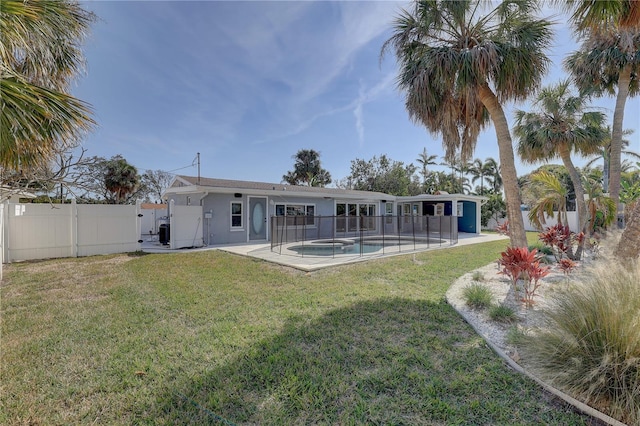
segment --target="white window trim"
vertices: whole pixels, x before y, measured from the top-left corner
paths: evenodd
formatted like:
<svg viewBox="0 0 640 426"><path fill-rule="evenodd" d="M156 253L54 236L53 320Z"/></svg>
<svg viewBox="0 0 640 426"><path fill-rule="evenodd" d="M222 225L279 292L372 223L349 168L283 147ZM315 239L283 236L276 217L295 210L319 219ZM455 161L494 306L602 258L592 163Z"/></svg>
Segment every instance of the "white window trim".
<svg viewBox="0 0 640 426"><path fill-rule="evenodd" d="M230 204L229 216L230 220L230 232L241 232L245 230L244 207L244 201L231 201ZM241 226L237 227L233 226L233 216L239 216L241 220ZM241 210L240 214L233 214L233 204L241 204Z"/></svg>

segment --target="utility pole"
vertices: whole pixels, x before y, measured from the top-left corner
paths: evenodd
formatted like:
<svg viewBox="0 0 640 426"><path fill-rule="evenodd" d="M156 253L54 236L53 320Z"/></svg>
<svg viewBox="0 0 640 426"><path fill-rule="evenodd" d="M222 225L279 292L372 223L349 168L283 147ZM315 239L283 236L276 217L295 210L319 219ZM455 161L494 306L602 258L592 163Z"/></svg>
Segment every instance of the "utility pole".
<svg viewBox="0 0 640 426"><path fill-rule="evenodd" d="M197 156L197 164L198 172L197 185L200 185L200 154L198 151Z"/></svg>

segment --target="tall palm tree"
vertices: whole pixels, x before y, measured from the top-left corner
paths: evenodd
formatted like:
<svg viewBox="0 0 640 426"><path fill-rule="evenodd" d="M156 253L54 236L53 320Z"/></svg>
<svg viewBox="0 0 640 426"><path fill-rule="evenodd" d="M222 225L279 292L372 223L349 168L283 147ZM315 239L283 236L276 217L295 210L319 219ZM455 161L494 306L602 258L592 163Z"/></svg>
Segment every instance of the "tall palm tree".
<svg viewBox="0 0 640 426"><path fill-rule="evenodd" d="M81 44L94 18L92 14L82 9L76 0L1 0L0 5L0 107L2 113L0 120L0 167L15 170L45 163L49 160L56 146L68 146L79 139L94 123L90 116L89 105L69 95L68 91L71 81L81 72L83 65Z"/></svg>
<svg viewBox="0 0 640 426"><path fill-rule="evenodd" d="M437 155L429 155L427 151L426 147L425 147L416 160L420 166L420 173L423 178L423 185L427 186L427 182L429 177L429 173L428 166L433 165L437 165L436 158L437 160Z"/></svg>
<svg viewBox="0 0 640 426"><path fill-rule="evenodd" d="M546 161L559 157L562 161L568 172L575 190L579 229L584 232L588 217L581 177L571 159L572 152L587 156L599 151L603 140L607 137L606 129L604 125L605 117L603 113L593 111L585 112L586 106L586 98L581 96L575 96L571 93L570 82L566 80L556 85L544 88L538 95L534 104L538 109L534 112L516 111L516 124L514 128L514 133L518 138L518 153L524 162L531 163Z"/></svg>
<svg viewBox="0 0 640 426"><path fill-rule="evenodd" d="M404 10L395 18L393 35L383 44L381 56L391 48L401 66L397 81L398 86L405 94L405 104L411 119L424 125L429 131L442 136L446 155L450 159L458 150L465 161L473 155L479 132L492 120L496 131L510 227L510 242L512 246L527 246L527 241L520 209L520 201L511 136L503 107L504 102L512 100L524 100L537 89L548 67L549 60L544 52L552 40L551 21L534 17L538 4L530 0L501 2L494 10L483 9L492 3L475 0L435 0L414 2L411 11Z"/></svg>
<svg viewBox="0 0 640 426"><path fill-rule="evenodd" d="M472 183L474 183L478 180L480 180L480 195L485 195L485 189L484 184L487 179L493 184L493 172L498 170L497 164L493 158L489 157L483 162L479 157L474 160L469 168L469 171L472 175Z"/></svg>
<svg viewBox="0 0 640 426"><path fill-rule="evenodd" d="M483 167L483 163L481 159L475 158L471 164L469 170L472 176L472 180L471 181L473 185L478 180L480 180L480 192L479 190L480 195L484 194L484 183L485 171Z"/></svg>
<svg viewBox="0 0 640 426"><path fill-rule="evenodd" d="M485 161L484 167L486 167L487 173L487 178L491 187L492 193L497 193L501 191L502 187L502 180L500 168L499 164L492 157L488 157Z"/></svg>
<svg viewBox="0 0 640 426"><path fill-rule="evenodd" d="M579 1L575 0L568 2L559 2L572 13L571 20L575 28L583 37L583 42L579 51L569 56L565 62L566 68L572 73L579 88L596 96L608 94L616 97L616 104L614 109L611 142L610 179L608 191L617 205L619 201L623 126L625 105L628 97L637 95L639 91L640 52L640 3L636 0L609 0L603 1L585 0Z"/></svg>

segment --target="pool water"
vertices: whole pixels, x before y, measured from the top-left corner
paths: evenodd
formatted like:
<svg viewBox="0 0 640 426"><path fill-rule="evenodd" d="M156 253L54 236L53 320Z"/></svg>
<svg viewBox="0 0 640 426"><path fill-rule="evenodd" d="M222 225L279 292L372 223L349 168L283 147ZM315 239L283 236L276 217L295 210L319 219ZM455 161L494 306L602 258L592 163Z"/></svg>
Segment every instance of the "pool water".
<svg viewBox="0 0 640 426"><path fill-rule="evenodd" d="M287 248L301 255L327 256L352 254L354 255L375 253L383 249L383 243L360 243L356 242L351 244L337 243L333 244L316 244L312 243L303 245L298 245ZM390 250L393 246L387 243L386 248Z"/></svg>

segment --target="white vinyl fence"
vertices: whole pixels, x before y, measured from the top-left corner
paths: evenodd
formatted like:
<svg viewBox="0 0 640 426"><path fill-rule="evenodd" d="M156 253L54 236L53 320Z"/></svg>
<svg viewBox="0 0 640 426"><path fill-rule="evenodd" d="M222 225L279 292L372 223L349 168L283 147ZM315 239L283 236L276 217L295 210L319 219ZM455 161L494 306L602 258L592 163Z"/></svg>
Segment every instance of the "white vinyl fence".
<svg viewBox="0 0 640 426"><path fill-rule="evenodd" d="M175 249L196 247L200 247L204 245L202 219L203 215L202 206L189 206L175 205L172 199L169 208L170 240L170 248Z"/></svg>
<svg viewBox="0 0 640 426"><path fill-rule="evenodd" d="M577 216L577 212L573 211L567 211L567 218L570 230L576 233L578 228ZM530 222L528 217L529 211L522 211L522 215L524 223L525 231L540 231ZM554 212L554 216L550 218L545 217L546 224L542 224L544 229L551 227L557 224L557 212ZM498 223L494 219L490 219L486 228L486 229L493 230L497 227ZM501 224L508 219L504 218L499 221L500 225Z"/></svg>
<svg viewBox="0 0 640 426"><path fill-rule="evenodd" d="M140 231L139 205L79 205L74 203L58 205L44 204L18 204L6 203L1 206L0 231L0 246L2 250L2 263L8 263L18 261L62 257L71 257L128 252L141 250Z"/></svg>

